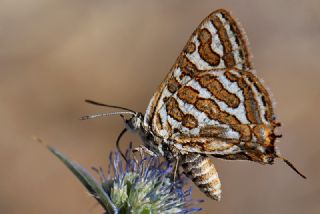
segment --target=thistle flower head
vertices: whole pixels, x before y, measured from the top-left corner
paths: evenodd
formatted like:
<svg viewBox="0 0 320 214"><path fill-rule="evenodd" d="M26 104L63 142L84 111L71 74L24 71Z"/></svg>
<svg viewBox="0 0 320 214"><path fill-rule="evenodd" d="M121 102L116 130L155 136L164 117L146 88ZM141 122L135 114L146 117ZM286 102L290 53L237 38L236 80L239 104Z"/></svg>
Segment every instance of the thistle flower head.
<svg viewBox="0 0 320 214"><path fill-rule="evenodd" d="M137 157L132 154L130 146L126 153L126 161L121 160L119 152L110 153L109 160L109 166L106 174L101 168L92 168L99 174L101 182L99 182L81 166L65 157L64 155L51 147L48 149L54 154L74 173L90 192L104 208L107 213L135 213L139 214L158 213L171 214L190 213L202 210L193 206L202 201L192 199L191 194L191 188L185 189L186 183L186 179L181 175L177 177L174 182L172 176L173 168L168 162L162 161L156 157Z"/></svg>

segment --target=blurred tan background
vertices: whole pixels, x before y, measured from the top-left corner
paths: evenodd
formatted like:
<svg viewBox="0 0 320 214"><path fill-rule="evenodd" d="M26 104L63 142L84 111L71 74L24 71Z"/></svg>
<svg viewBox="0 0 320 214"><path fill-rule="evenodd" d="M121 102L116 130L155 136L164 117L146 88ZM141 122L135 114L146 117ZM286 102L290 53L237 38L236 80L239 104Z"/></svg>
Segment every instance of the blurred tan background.
<svg viewBox="0 0 320 214"><path fill-rule="evenodd" d="M320 142L319 138L320 76L320 0L299 1L295 0L278 0L262 1L248 0L220 1L216 0L190 1L183 0L165 1L156 1L62 0L0 0L0 176L0 213L103 213L101 209L72 174L42 146L32 140L32 136L38 136L86 167L107 165L106 154L115 148L114 142L123 126L122 119L115 117L79 122L79 116L108 110L86 104L82 100L89 98L108 103L120 105L144 112L154 91L163 79L192 32L200 21L212 11L221 8L229 9L240 20L248 35L258 75L272 91L278 117L283 124L282 130L283 137L278 144L284 156L293 162L309 179L303 180L282 162L278 161L272 166L262 166L255 163L215 160L223 185L223 200L219 203L207 199L203 206L205 210L201 213L262 213L320 213ZM136 136L128 134L122 142L140 143ZM195 190L195 198L206 198L199 191Z"/></svg>

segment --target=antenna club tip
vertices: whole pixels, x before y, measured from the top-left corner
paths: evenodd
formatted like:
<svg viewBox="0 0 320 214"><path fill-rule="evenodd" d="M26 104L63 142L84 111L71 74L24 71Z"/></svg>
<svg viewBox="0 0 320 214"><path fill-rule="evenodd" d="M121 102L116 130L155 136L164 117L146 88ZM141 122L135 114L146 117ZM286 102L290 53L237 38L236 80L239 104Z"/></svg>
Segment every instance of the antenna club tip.
<svg viewBox="0 0 320 214"><path fill-rule="evenodd" d="M308 178L304 175L302 174L300 175L303 179L307 179Z"/></svg>
<svg viewBox="0 0 320 214"><path fill-rule="evenodd" d="M294 168L296 167L290 162L286 159L282 157L278 157L281 159L291 168L299 175L304 179L307 179L307 177L301 173L301 172L296 169L298 168Z"/></svg>

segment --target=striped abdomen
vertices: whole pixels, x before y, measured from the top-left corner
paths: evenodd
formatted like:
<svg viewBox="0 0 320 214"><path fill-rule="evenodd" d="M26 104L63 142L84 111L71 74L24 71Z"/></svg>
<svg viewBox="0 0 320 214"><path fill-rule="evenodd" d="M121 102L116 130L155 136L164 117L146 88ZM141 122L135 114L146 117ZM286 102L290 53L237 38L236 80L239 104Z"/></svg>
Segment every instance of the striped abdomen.
<svg viewBox="0 0 320 214"><path fill-rule="evenodd" d="M210 158L205 155L201 154L194 153L190 153L183 156L181 162L182 160L182 166L186 175L198 186L201 191L211 198L219 201L221 198L221 184L216 170L213 163Z"/></svg>

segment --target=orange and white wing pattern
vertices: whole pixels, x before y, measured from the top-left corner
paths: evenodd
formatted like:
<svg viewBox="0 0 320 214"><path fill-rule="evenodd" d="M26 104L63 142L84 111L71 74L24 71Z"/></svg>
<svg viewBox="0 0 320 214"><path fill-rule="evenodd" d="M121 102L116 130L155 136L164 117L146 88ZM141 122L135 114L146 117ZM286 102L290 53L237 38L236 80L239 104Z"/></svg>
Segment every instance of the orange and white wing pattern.
<svg viewBox="0 0 320 214"><path fill-rule="evenodd" d="M182 166L186 174L193 179L200 189L212 198L219 200L221 196L220 181L212 162L206 155L210 154L227 159L245 159L265 163L272 163L270 157L274 157L274 143L275 139L274 128L278 125L275 121L272 104L267 91L258 79L253 73L248 50L244 33L229 12L221 9L212 13L202 21L192 35L167 76L151 99L144 118L144 125L150 129L154 135L173 146L182 154ZM266 151L272 153L269 157Z"/></svg>
<svg viewBox="0 0 320 214"><path fill-rule="evenodd" d="M261 84L257 79L250 71L252 69L244 32L240 28L229 12L221 9L212 13L202 21L198 27L191 36L176 62L167 76L153 96L146 111L144 122L146 126L152 127L153 133L163 138L169 138L174 134L173 130L179 130L186 134L198 135L199 130L195 129L190 130L191 126L196 126L218 125L217 120L210 119L209 113L204 111L202 105L210 105L207 111L219 108L220 118L227 115L229 119L234 118L226 124L234 123L241 124L259 123L259 119L254 119L257 113L258 102L263 104L268 110L269 116L273 114L271 103L268 94ZM258 92L262 92L258 100L254 100L254 90ZM172 118L181 123L173 123ZM192 121L196 121L197 124L191 125ZM195 115L189 113L192 111ZM221 121L223 125L226 122ZM171 116L175 113L175 117Z"/></svg>
<svg viewBox="0 0 320 214"><path fill-rule="evenodd" d="M206 71L196 76L185 85L178 89L160 109L159 114L160 118L167 117L167 123L170 128L169 138L174 139L176 146L180 149L185 151L219 155L239 153L241 148L238 144L245 144L250 142L259 143L268 143L273 146L272 137L274 122L274 115L271 101L266 90L255 76L250 71L240 71L236 69L215 70Z"/></svg>
<svg viewBox="0 0 320 214"><path fill-rule="evenodd" d="M153 129L157 134L161 129L161 125L159 120L159 116L154 112L159 112L159 110L166 100L169 97L181 87L191 80L196 75L204 71L215 69L237 68L243 70L248 70L252 68L251 65L248 48L247 47L245 34L241 30L237 23L227 11L221 9L212 13L203 20L191 36L186 45L168 74L152 98L145 115L145 124L154 124Z"/></svg>

